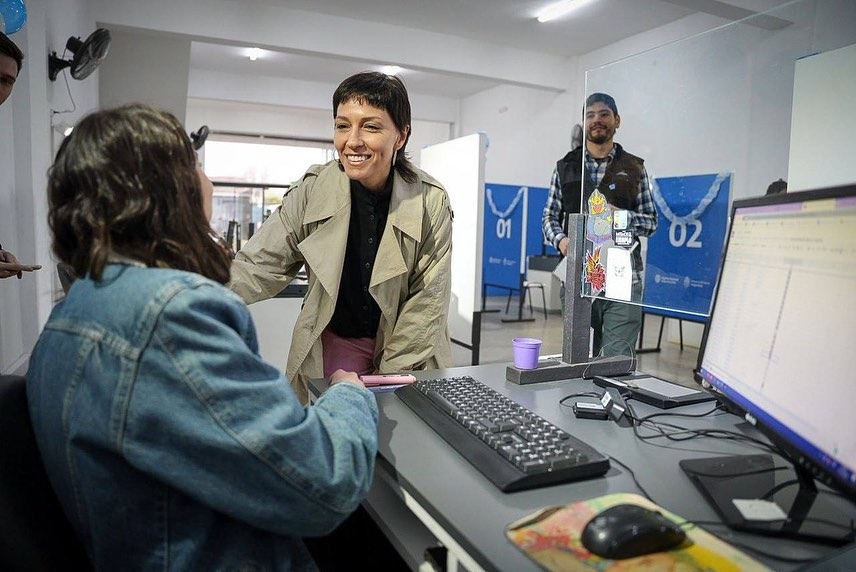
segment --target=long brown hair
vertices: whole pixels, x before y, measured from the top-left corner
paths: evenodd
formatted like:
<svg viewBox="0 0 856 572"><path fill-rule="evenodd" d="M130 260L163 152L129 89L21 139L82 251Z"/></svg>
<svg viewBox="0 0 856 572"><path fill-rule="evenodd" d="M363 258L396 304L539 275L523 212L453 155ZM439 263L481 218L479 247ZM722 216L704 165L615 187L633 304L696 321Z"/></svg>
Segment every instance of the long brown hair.
<svg viewBox="0 0 856 572"><path fill-rule="evenodd" d="M72 266L78 277L87 274L99 281L110 254L114 253L137 260L151 267L165 267L195 272L224 284L229 280L230 258L211 237L211 228L203 211L202 190L196 169L197 159L190 140L179 121L170 113L144 105L137 104L96 112L85 117L62 143L50 171L48 180L49 224L53 234L53 250L60 260Z"/></svg>

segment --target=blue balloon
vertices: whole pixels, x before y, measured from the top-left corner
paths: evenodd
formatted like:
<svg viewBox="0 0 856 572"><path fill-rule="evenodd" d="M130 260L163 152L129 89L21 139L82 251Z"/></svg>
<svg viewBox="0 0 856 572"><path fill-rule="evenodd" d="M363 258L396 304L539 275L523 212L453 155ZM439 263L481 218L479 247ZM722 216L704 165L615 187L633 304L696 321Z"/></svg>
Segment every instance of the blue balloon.
<svg viewBox="0 0 856 572"><path fill-rule="evenodd" d="M0 30L9 35L13 34L23 28L27 18L26 8L23 0L0 0Z"/></svg>

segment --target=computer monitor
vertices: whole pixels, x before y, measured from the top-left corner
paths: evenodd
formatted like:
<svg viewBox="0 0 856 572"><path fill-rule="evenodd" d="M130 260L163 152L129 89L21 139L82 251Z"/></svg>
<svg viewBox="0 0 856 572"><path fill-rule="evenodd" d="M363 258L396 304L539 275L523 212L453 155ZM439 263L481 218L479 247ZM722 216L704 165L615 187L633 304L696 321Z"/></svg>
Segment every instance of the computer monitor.
<svg viewBox="0 0 856 572"><path fill-rule="evenodd" d="M719 399L763 432L792 465L776 470L770 454L681 461L681 466L714 505L725 522L737 529L840 543L854 541L856 486L856 184L842 187L790 193L733 201L729 234L723 254L717 285L699 356L696 379L711 385ZM784 515L752 513L759 506L739 499L763 499L774 501ZM829 487L816 487L816 480Z"/></svg>

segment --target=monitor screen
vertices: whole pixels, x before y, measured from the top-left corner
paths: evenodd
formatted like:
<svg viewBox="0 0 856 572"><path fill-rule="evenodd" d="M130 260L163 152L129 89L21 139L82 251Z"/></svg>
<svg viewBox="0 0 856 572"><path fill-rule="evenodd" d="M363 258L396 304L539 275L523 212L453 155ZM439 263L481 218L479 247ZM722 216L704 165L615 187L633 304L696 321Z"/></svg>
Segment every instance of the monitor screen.
<svg viewBox="0 0 856 572"><path fill-rule="evenodd" d="M697 375L783 449L797 465L852 499L856 498L856 356L856 185L735 201L715 295L700 354Z"/></svg>

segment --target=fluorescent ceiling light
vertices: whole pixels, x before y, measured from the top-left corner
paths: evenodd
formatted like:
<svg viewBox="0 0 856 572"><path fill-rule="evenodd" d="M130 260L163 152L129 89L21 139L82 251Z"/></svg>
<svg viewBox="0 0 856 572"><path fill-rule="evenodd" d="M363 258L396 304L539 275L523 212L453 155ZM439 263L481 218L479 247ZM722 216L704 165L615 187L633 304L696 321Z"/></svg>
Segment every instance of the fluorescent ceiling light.
<svg viewBox="0 0 856 572"><path fill-rule="evenodd" d="M537 16L537 20L543 23L563 16L590 2L592 0L563 0L545 7Z"/></svg>
<svg viewBox="0 0 856 572"><path fill-rule="evenodd" d="M381 67L380 71L387 75L396 75L402 73L404 70L404 68L398 66L392 65L386 65Z"/></svg>
<svg viewBox="0 0 856 572"><path fill-rule="evenodd" d="M260 48L254 47L248 50L247 54L250 60L250 61L254 61L259 58L262 54L262 50Z"/></svg>

